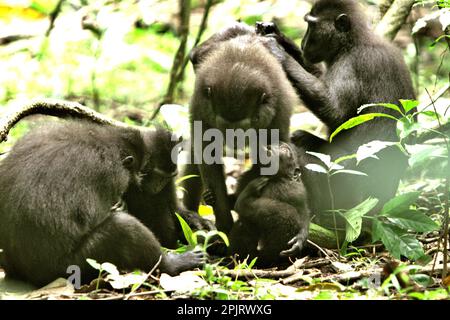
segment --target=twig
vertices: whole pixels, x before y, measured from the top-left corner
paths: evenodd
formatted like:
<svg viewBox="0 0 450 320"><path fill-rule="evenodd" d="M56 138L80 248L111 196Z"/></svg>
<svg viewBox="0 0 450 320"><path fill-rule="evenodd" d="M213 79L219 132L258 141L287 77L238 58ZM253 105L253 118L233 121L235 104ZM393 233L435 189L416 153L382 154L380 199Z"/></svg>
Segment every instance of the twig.
<svg viewBox="0 0 450 320"><path fill-rule="evenodd" d="M147 274L145 280L140 283L135 289L134 292L130 292L129 294L124 297L124 300L128 300L132 295L133 297L133 293L142 286L142 285L153 273L158 267L160 264L162 260L162 256L161 254L157 262L153 267Z"/></svg>
<svg viewBox="0 0 450 320"><path fill-rule="evenodd" d="M207 27L207 23L210 10L213 4L213 0L207 0L204 10L201 23L194 43L194 44L192 48L198 47L197 46L200 42L203 34ZM180 82L184 74L184 72L190 60L189 59L189 55L186 55L184 59L183 64L177 76L177 82Z"/></svg>
<svg viewBox="0 0 450 320"><path fill-rule="evenodd" d="M374 275L375 274L381 274L383 270L382 268L374 268L376 269L367 270L355 271L351 271L340 274L335 274L328 276L322 277L320 278L322 282L327 281L333 282L333 281L341 283L346 283L363 278L370 277Z"/></svg>
<svg viewBox="0 0 450 320"><path fill-rule="evenodd" d="M150 120L153 120L157 115L162 105L172 103L174 99L175 91L177 84L177 77L180 70L182 66L184 60L189 32L190 13L191 1L189 0L179 0L180 10L180 44L175 56L170 74L170 80L168 88L166 93L162 101L158 105L151 117Z"/></svg>
<svg viewBox="0 0 450 320"><path fill-rule="evenodd" d="M283 270L265 270L253 269L231 270L216 270L217 275L222 276L229 276L233 278L245 278L247 279L260 278L279 279L286 278L298 273L300 270L327 265L331 263L330 260L321 259L317 261L308 262L294 268L290 268Z"/></svg>
<svg viewBox="0 0 450 320"><path fill-rule="evenodd" d="M415 139L416 144L420 144L437 137L441 135L438 133L443 133L450 130L450 122L448 122L444 124L441 124L436 128L430 131L428 131L422 134ZM425 106L421 107L419 107L420 110L424 110L431 106L433 106L434 101L435 102L443 96L448 93L450 93L450 84L448 84L438 92L435 97L431 98L433 102Z"/></svg>
<svg viewBox="0 0 450 320"><path fill-rule="evenodd" d="M311 240L307 240L308 243L316 248L321 252L329 259L331 258L323 248L322 248L318 245L312 241Z"/></svg>
<svg viewBox="0 0 450 320"><path fill-rule="evenodd" d="M86 119L101 124L106 124L121 127L134 127L122 122L111 119L89 108L78 103L55 99L43 99L39 100L35 100L23 106L8 111L5 115L0 118L0 143L6 140L10 130L16 124L23 118L31 115L38 114L53 116L63 118L71 118Z"/></svg>
<svg viewBox="0 0 450 320"><path fill-rule="evenodd" d="M50 34L54 26L55 21L61 11L62 5L64 1L65 0L59 0L55 8L51 13L49 19L50 17L50 23L48 29L46 30L45 37L49 37Z"/></svg>
<svg viewBox="0 0 450 320"><path fill-rule="evenodd" d="M0 45L7 45L13 42L26 39L29 39L35 36L31 35L25 35L15 34L17 35L12 35L4 36L0 37Z"/></svg>

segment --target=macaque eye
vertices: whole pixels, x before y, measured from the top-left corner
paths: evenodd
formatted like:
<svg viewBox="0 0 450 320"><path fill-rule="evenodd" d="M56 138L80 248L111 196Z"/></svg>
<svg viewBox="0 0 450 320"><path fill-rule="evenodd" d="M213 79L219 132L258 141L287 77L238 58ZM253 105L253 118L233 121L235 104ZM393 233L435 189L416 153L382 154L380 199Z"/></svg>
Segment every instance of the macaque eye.
<svg viewBox="0 0 450 320"><path fill-rule="evenodd" d="M211 86L210 88L209 86L205 88L205 95L209 100L211 97L211 93L212 91Z"/></svg>

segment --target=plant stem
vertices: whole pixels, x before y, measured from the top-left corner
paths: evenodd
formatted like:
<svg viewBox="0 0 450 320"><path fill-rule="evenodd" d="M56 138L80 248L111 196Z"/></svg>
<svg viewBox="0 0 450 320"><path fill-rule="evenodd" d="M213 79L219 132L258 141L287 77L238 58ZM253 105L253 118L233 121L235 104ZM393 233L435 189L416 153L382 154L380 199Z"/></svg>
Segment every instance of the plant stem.
<svg viewBox="0 0 450 320"><path fill-rule="evenodd" d="M335 202L334 197L331 186L330 176L331 175L327 174L327 181L329 194L330 196L331 208L333 216L334 230L335 228L336 243L338 251L338 255L340 256L340 251L339 236L337 226L336 214L335 209Z"/></svg>

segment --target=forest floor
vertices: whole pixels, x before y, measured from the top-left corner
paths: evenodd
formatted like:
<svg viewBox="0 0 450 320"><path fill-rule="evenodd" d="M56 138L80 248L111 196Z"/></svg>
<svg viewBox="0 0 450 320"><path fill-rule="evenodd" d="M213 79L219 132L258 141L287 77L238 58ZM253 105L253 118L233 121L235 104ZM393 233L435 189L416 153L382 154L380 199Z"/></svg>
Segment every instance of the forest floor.
<svg viewBox="0 0 450 320"><path fill-rule="evenodd" d="M320 249L322 257L305 257L297 260L285 270L271 269L255 269L243 264L231 269L216 265L207 265L203 270L185 272L175 277L164 274L147 275L142 273L118 274L103 272L104 276L77 290L64 279L58 279L44 288L36 289L22 282L3 279L4 274L0 268L0 299L67 300L67 299L124 300L143 299L147 300L164 299L228 299L234 300L259 299L306 300L339 299L375 299L379 300L394 299L450 299L448 288L450 278L441 279L443 266L442 255L437 249L438 237L432 235L420 238L425 250L433 259L425 265L415 265L407 262L395 261L377 245L355 248L344 257L338 255L336 250Z"/></svg>

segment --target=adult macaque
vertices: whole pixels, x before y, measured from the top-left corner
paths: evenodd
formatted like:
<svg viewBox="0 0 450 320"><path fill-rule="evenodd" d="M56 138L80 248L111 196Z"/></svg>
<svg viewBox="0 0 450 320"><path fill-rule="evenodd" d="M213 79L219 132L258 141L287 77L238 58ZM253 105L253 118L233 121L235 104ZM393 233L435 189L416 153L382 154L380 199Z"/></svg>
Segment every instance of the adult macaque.
<svg viewBox="0 0 450 320"><path fill-rule="evenodd" d="M39 286L44 285L58 277L65 277L68 266L75 265L81 267L83 283L96 276L97 271L87 265L86 258L92 258L102 262L110 262L124 270L142 269L149 270L161 259L159 266L161 271L173 274L202 265L206 261L203 253L190 251L180 255L162 253L160 243L152 231L125 208L140 209L135 199L123 196L133 190L138 193L150 195L161 190L162 185L159 176L172 173L173 165L159 166L157 144L156 140L168 138L168 134L160 130L139 130L95 124L83 121L67 121L62 123L48 124L30 132L17 142L9 154L0 163L0 247L3 251L2 262L7 275L25 280ZM158 222L165 232L174 232L171 220L167 218ZM171 236L160 240L168 245L172 244ZM154 219L162 219L160 213ZM124 203L123 208L116 203ZM153 212L148 208L150 216Z"/></svg>
<svg viewBox="0 0 450 320"><path fill-rule="evenodd" d="M400 52L389 43L375 35L369 27L368 20L357 1L349 0L318 0L305 17L308 27L300 49L304 61L313 64L323 62L326 66L326 71L320 76L310 72L297 58L289 56L290 48L286 52L276 46L271 46L274 55L279 58L290 81L305 104L328 127L330 134L347 120L358 115L357 111L363 104L380 103L394 103L400 106L399 99L414 99L415 96L409 72ZM406 158L397 147L390 147L376 155L380 158L365 160L357 168L354 160L344 161L344 166L349 169L353 168L366 173L367 177L344 175L336 175L331 178L331 189L335 200L334 209L349 209L371 196L380 200L378 208L395 195L401 177L407 165ZM355 153L358 147L373 140L390 141L398 141L396 130L396 122L385 118L378 118L340 134L330 143L304 131L298 131L293 134L292 141L299 149L299 153L305 163L318 162L316 158L307 155L303 151L313 151L328 154L334 159ZM326 176L303 169L303 180L310 196L311 210L317 215L321 223L333 227L327 212L332 208L331 199L327 187ZM266 24L259 28L261 33L267 33L268 37L276 39L281 47L291 48L291 44L286 42L276 27ZM380 107L372 107L362 113L381 112L396 115L395 111ZM300 243L293 247L291 252L295 252Z"/></svg>
<svg viewBox="0 0 450 320"><path fill-rule="evenodd" d="M225 138L227 129L256 129L268 129L270 138L270 130L277 130L279 134L279 140L287 142L289 138L289 124L292 107L296 102L295 93L280 65L267 48L274 43L257 35L253 29L243 24L237 24L214 35L190 53L196 72L196 80L194 94L190 104L191 136L194 137L194 122L200 122L202 126L200 140L207 129L219 129ZM192 174L199 170L202 180L196 179L186 180L185 189L189 191L185 198L185 204L188 209L195 210L198 206L203 183L203 187L214 195L215 201L214 210L216 218L216 225L218 229L227 232L231 230L233 222L230 210L232 206L228 199L222 163L206 164L203 160L202 153L208 142L201 141L201 148L197 149L193 148L192 153L201 163L198 170L196 163L188 166L184 174ZM192 146L197 142L192 141ZM260 165L256 162L254 166Z"/></svg>

